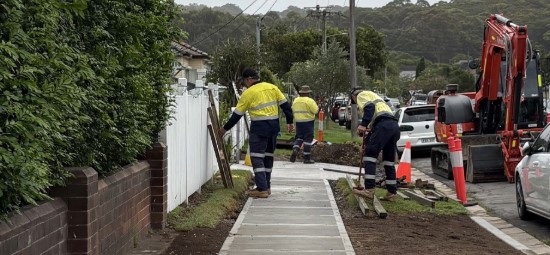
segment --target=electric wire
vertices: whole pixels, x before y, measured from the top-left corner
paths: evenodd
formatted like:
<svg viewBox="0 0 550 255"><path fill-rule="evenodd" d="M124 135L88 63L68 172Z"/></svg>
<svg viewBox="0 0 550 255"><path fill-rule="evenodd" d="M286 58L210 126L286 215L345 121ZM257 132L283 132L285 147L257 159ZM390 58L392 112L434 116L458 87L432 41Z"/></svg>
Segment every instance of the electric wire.
<svg viewBox="0 0 550 255"><path fill-rule="evenodd" d="M296 28L300 27L305 21L308 16L307 14L306 16L302 17L297 23Z"/></svg>
<svg viewBox="0 0 550 255"><path fill-rule="evenodd" d="M256 0L253 1L253 2L238 14L235 17L225 24L217 29L217 30L200 40L189 44L193 45L197 45L202 42L209 38L213 35L215 34L228 25L241 15L249 8L258 1Z"/></svg>
<svg viewBox="0 0 550 255"><path fill-rule="evenodd" d="M238 26L229 33L230 34L232 34L245 24L248 20L248 18L244 18L246 19ZM252 16L256 14L268 1L269 0L265 0L263 4L253 13L249 16ZM263 17L262 18L263 20Z"/></svg>
<svg viewBox="0 0 550 255"><path fill-rule="evenodd" d="M263 18L268 14L266 13L270 13L269 12L277 2L279 0L275 0L274 2L264 15L261 17L261 20L263 20Z"/></svg>

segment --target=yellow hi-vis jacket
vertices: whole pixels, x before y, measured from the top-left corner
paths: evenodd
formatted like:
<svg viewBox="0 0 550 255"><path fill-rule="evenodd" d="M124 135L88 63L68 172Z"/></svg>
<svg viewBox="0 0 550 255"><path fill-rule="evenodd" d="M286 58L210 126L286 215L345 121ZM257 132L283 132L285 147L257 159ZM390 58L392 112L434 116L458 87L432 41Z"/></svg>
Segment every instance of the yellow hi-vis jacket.
<svg viewBox="0 0 550 255"><path fill-rule="evenodd" d="M270 120L279 119L278 112L279 105L288 102L282 93L275 85L265 82L261 82L252 86L244 91L234 111L237 114L242 116L248 110L251 120L251 121Z"/></svg>
<svg viewBox="0 0 550 255"><path fill-rule="evenodd" d="M391 109L382 98L375 93L371 91L362 91L357 96L357 103L362 116L363 112L365 106L371 103L375 105L375 109L374 114L371 118L367 128L372 128L376 118L381 115L385 114L391 116L393 116Z"/></svg>
<svg viewBox="0 0 550 255"><path fill-rule="evenodd" d="M298 122L303 122L314 121L315 119L315 115L318 111L318 107L315 101L309 97L298 97L293 101L292 108L294 116L295 121Z"/></svg>

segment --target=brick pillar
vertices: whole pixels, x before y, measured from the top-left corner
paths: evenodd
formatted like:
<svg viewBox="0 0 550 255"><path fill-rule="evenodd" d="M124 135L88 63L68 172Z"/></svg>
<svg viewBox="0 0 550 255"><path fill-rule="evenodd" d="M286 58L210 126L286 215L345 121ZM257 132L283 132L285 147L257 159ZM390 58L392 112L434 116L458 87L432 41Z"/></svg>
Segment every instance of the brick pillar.
<svg viewBox="0 0 550 255"><path fill-rule="evenodd" d="M98 249L98 217L97 213L99 201L98 190L98 174L92 167L83 167L79 168L67 168L75 177L68 179L66 187L56 187L51 191L51 195L63 197L68 204L67 221L68 228L67 243L67 254L84 254L95 255L99 254Z"/></svg>
<svg viewBox="0 0 550 255"><path fill-rule="evenodd" d="M162 143L155 143L151 149L146 154L146 158L150 165L151 177L150 183L151 187L151 227L154 229L162 229L166 226L167 220L167 156L168 158L167 146Z"/></svg>

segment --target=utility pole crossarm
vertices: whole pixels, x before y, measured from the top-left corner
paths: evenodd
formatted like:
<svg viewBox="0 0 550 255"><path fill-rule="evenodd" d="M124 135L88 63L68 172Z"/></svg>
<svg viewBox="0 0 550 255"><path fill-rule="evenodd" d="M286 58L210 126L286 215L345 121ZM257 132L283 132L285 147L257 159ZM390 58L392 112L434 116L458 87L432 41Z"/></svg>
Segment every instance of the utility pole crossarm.
<svg viewBox="0 0 550 255"><path fill-rule="evenodd" d="M322 40L322 48L323 52L326 52L327 46L326 23L326 19L329 17L342 15L340 11L332 11L331 12L330 7L325 6L324 8L318 5L315 7L309 7L315 9L308 10L308 16L320 19L322 19L322 31L323 35Z"/></svg>

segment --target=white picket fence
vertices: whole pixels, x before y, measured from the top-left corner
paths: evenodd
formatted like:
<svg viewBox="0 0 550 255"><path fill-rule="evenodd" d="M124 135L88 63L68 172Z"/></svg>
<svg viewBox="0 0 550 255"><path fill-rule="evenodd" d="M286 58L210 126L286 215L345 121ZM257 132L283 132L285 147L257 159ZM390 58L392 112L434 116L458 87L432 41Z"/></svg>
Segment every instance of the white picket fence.
<svg viewBox="0 0 550 255"><path fill-rule="evenodd" d="M176 94L173 118L170 125L161 133L160 140L168 146L168 211L171 211L181 204L186 202L189 197L194 193L200 190L201 186L211 179L218 168L216 160L207 127L209 120L207 109L209 105L208 92L202 88L202 81L196 81L197 88L191 90L187 90L187 83L186 79L181 79L174 88ZM209 85L209 89L212 89L217 101L218 85Z"/></svg>
<svg viewBox="0 0 550 255"><path fill-rule="evenodd" d="M200 191L201 186L211 179L218 170L217 160L215 156L210 136L206 127L210 122L207 109L210 105L207 91L212 89L218 113L219 111L218 85L210 84L205 89L201 80L196 81L196 89L188 90L186 79L180 78L178 84L174 84L175 100L173 119L170 124L160 135L160 141L168 146L168 211L171 211L184 202L194 193ZM231 135L227 135L225 139L231 139L233 146L232 155L236 156L247 137L247 133L243 118L231 131Z"/></svg>
<svg viewBox="0 0 550 255"><path fill-rule="evenodd" d="M248 132L245 121L245 117L242 117L238 123L230 130L230 136L228 135L225 140L230 139L233 147L232 146L232 151L233 161L238 162L240 159L240 149L244 146L248 138ZM233 110L236 108L234 107L231 109Z"/></svg>

